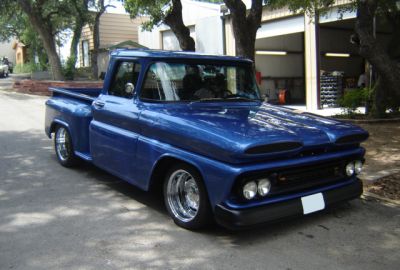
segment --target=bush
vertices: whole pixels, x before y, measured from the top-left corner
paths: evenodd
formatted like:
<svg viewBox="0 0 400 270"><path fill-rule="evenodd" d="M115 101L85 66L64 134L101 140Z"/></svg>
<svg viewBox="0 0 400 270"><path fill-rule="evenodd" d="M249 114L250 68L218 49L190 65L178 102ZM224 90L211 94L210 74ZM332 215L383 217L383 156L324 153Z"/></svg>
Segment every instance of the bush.
<svg viewBox="0 0 400 270"><path fill-rule="evenodd" d="M67 60L63 72L64 70L64 73L65 79L69 80L73 80L75 76L76 69L75 66L76 62L76 58L74 57L69 57Z"/></svg>
<svg viewBox="0 0 400 270"><path fill-rule="evenodd" d="M14 67L13 72L18 74L25 73L31 73L36 71L40 71L42 70L39 65L38 65L34 63L29 62L22 64L18 64Z"/></svg>
<svg viewBox="0 0 400 270"><path fill-rule="evenodd" d="M339 104L345 111L348 115L354 115L358 107L365 106L365 104L369 96L370 89L369 91L368 87L363 89L351 89L346 91L343 97L339 100Z"/></svg>

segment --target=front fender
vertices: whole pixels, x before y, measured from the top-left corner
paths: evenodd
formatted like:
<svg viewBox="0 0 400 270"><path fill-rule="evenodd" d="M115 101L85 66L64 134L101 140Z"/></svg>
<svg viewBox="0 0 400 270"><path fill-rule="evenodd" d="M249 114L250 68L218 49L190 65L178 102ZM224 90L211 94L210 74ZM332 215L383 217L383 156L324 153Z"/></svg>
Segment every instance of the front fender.
<svg viewBox="0 0 400 270"><path fill-rule="evenodd" d="M227 164L177 148L168 144L162 143L156 140L141 137L138 141L137 164L141 165L137 167L138 179L146 179L142 182L137 184L147 191L151 187L152 174L160 161L166 158L173 158L187 163L191 165L199 171L203 178L205 186L207 190L211 205L214 206L223 201L229 191L237 175L240 170Z"/></svg>

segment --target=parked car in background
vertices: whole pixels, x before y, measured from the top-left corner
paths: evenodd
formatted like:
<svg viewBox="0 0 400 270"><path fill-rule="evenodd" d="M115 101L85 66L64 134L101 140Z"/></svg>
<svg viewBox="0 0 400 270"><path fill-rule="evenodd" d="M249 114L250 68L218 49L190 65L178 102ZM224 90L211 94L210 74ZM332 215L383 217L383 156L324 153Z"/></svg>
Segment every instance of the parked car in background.
<svg viewBox="0 0 400 270"><path fill-rule="evenodd" d="M265 103L260 97L252 61L236 57L202 55L193 53L144 50L117 50L112 53L103 89L77 89L51 88L53 95L46 103L45 131L48 137L54 136L55 152L60 164L69 167L82 160L86 160L144 190L154 187L162 189L165 203L168 212L177 225L190 229L201 228L213 219L225 227L234 228L278 221L285 218L310 214L338 203L359 197L362 192L362 184L357 176L362 170L365 150L359 144L368 138L368 133L361 128L351 124Z"/></svg>
<svg viewBox="0 0 400 270"><path fill-rule="evenodd" d="M7 58L4 58L0 60L0 77L8 77L9 73L10 73L9 68L9 62Z"/></svg>

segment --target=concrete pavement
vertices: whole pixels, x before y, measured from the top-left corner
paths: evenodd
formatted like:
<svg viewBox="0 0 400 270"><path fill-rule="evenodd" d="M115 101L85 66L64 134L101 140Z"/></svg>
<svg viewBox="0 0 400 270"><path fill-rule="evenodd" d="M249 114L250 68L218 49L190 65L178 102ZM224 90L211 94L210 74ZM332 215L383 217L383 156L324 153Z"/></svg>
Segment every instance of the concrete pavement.
<svg viewBox="0 0 400 270"><path fill-rule="evenodd" d="M373 201L355 200L338 208L276 225L235 233L216 227L197 233L184 230L174 225L164 209L161 199L140 190L90 165L84 165L76 169L67 169L58 165L53 151L52 142L43 134L45 98L0 91L0 269L285 269L397 269L400 262L400 210Z"/></svg>
<svg viewBox="0 0 400 270"><path fill-rule="evenodd" d="M12 77L8 77L6 78L0 78L0 90L2 90L11 89L12 87L13 82L13 78Z"/></svg>

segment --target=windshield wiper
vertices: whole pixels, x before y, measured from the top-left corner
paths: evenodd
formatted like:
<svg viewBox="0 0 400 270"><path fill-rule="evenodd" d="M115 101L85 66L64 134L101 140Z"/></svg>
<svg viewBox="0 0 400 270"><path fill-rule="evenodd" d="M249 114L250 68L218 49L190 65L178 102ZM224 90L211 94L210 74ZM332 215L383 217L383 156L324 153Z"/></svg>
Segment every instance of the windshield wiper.
<svg viewBox="0 0 400 270"><path fill-rule="evenodd" d="M188 104L192 104L206 102L212 102L237 101L245 101L250 102L261 101L258 99L253 99L245 97L235 96L237 97L219 98L204 98L197 100L192 101Z"/></svg>
<svg viewBox="0 0 400 270"><path fill-rule="evenodd" d="M197 103L205 102L209 102L224 101L224 99L220 98L202 98L200 99L191 101L190 104Z"/></svg>
<svg viewBox="0 0 400 270"><path fill-rule="evenodd" d="M253 99L245 97L240 96L237 96L233 97L229 97L225 98L225 100L229 100L242 101L250 101L252 102L257 101L261 101L258 99Z"/></svg>

